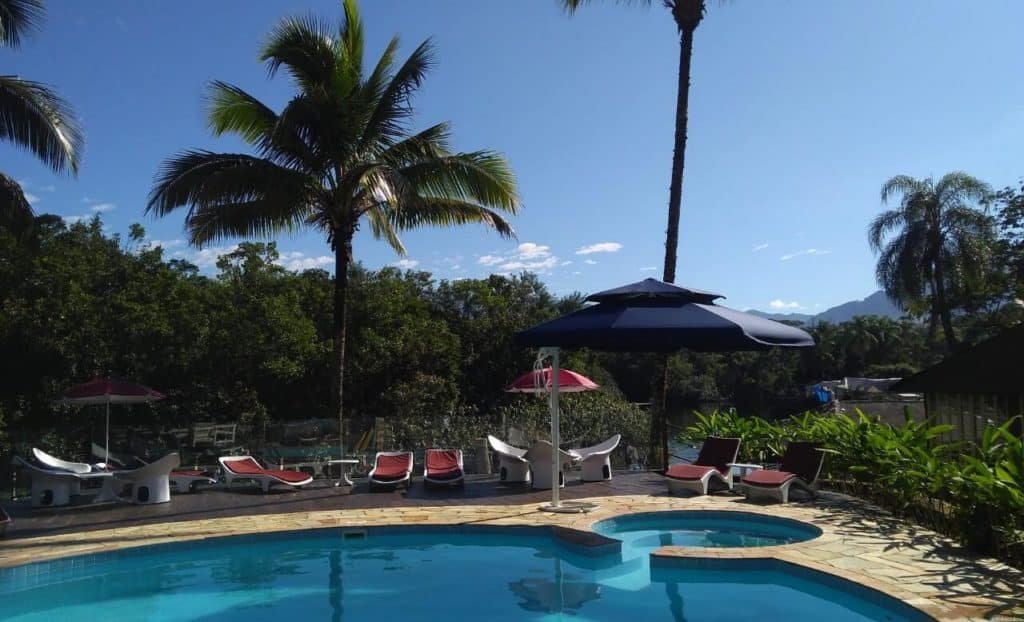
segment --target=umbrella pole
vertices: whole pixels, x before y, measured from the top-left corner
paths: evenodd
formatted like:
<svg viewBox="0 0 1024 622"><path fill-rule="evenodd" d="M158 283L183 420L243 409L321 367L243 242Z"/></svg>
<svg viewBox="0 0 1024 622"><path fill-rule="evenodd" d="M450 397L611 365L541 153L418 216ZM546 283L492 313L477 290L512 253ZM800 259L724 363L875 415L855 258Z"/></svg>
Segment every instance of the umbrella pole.
<svg viewBox="0 0 1024 622"><path fill-rule="evenodd" d="M551 368L552 386L550 396L552 463L552 508L558 508L560 504L560 425L559 392L560 388L559 381L559 357L560 351L555 347L552 351L552 363Z"/></svg>
<svg viewBox="0 0 1024 622"><path fill-rule="evenodd" d="M106 404L106 415L105 438L105 464L109 469L109 458L110 454L109 449L109 425L110 403L110 397L108 394Z"/></svg>

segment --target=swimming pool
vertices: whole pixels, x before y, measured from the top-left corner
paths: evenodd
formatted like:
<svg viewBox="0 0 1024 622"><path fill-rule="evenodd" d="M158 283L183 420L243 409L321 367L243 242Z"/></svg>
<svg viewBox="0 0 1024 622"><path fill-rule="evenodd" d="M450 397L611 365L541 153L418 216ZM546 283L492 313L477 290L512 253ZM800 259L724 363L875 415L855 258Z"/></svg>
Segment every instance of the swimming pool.
<svg viewBox="0 0 1024 622"><path fill-rule="evenodd" d="M815 526L795 520L745 512L700 510L683 510L630 514L598 522L593 525L594 532L622 541L623 556L628 557L648 553L662 546L711 547L758 547L780 545L806 541L820 536L822 532Z"/></svg>
<svg viewBox="0 0 1024 622"><path fill-rule="evenodd" d="M660 566L652 571L645 556L625 560L619 553L586 554L543 529L380 529L345 537L338 529L231 538L127 550L89 558L73 558L0 570L0 619L21 621L148 620L152 622L234 620L288 622L295 620L369 621L466 620L676 620L701 621L827 619L831 622L927 620L923 614L876 592L811 571L789 572L779 565L743 564L697 568Z"/></svg>

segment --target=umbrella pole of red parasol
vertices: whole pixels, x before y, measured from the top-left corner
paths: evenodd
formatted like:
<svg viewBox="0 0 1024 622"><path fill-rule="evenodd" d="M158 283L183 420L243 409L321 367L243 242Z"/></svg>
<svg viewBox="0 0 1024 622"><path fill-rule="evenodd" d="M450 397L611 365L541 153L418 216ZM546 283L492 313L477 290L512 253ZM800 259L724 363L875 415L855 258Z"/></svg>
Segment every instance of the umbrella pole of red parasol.
<svg viewBox="0 0 1024 622"><path fill-rule="evenodd" d="M106 403L106 416L105 439L105 466L109 467L109 432L110 428L109 424L110 404L110 396L108 393Z"/></svg>
<svg viewBox="0 0 1024 622"><path fill-rule="evenodd" d="M560 505L560 426L559 395L560 385L559 381L560 367L560 351L557 347L552 349L550 408L551 415L552 473L552 507L557 509Z"/></svg>

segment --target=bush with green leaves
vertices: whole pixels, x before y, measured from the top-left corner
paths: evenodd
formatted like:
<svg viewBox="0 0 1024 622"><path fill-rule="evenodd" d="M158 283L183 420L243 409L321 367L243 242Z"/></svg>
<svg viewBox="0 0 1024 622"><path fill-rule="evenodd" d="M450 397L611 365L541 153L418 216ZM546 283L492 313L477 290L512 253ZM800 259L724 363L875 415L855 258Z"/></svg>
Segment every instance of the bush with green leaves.
<svg viewBox="0 0 1024 622"><path fill-rule="evenodd" d="M1024 561L1024 442L1011 431L1021 424L1019 416L1001 425L986 428L977 442L947 442L942 439L953 428L909 419L901 426L888 425L857 410L853 415L836 415L811 412L778 421L769 421L756 417L745 417L733 410L696 415L696 421L679 436L681 443L700 443L707 435L742 438L739 461L763 463L778 462L788 440L815 440L827 454L822 476L829 487L869 499L895 513L957 537L976 550L995 554L1019 565Z"/></svg>

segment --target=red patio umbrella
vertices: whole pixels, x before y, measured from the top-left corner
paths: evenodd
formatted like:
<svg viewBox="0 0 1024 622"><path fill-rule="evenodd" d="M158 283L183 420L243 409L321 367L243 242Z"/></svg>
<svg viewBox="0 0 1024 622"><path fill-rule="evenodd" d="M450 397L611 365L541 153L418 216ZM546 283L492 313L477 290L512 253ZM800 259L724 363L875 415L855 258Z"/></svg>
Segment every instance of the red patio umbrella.
<svg viewBox="0 0 1024 622"><path fill-rule="evenodd" d="M506 392L521 393L531 393L536 394L549 392L552 387L552 367L547 367L540 370L535 370L523 375L517 379L506 388ZM581 374L567 369L560 368L558 374L559 393L580 392L599 389L599 385Z"/></svg>
<svg viewBox="0 0 1024 622"><path fill-rule="evenodd" d="M94 378L93 380L74 386L65 392L63 398L66 403L85 405L106 404L105 462L109 462L109 416L111 404L129 404L146 403L163 399L167 396L159 392L144 386L123 380L110 378Z"/></svg>

